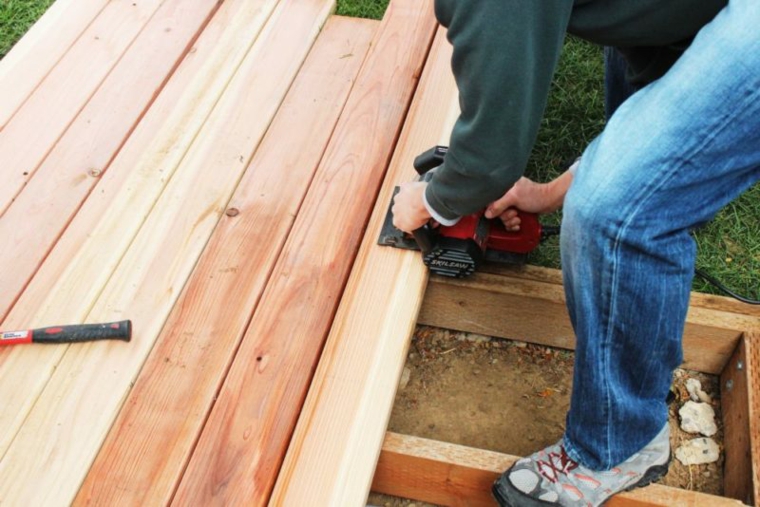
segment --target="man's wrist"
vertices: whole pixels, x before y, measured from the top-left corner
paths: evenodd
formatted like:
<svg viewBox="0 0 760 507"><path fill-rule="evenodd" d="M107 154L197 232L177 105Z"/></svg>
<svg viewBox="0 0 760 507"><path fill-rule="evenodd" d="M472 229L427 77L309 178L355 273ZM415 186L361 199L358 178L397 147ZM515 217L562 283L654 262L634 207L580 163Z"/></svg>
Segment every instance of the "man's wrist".
<svg viewBox="0 0 760 507"><path fill-rule="evenodd" d="M459 221L461 217L457 217L453 219L447 219L441 216L430 204L427 199L426 192L423 192L423 202L426 209L433 219L437 222L444 226L453 226Z"/></svg>

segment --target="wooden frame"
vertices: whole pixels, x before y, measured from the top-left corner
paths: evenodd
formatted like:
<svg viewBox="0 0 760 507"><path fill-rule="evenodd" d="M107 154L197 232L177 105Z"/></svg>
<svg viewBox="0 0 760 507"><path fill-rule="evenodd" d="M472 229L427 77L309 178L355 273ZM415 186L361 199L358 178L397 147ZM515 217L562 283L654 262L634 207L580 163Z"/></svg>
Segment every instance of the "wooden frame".
<svg viewBox="0 0 760 507"><path fill-rule="evenodd" d="M693 294L684 337L684 367L721 376L725 446L724 498L656 485L616 496L609 504L622 506L723 505L756 504L760 495L760 336L760 310L721 297ZM569 349L574 349L574 338L566 312L559 271L531 266L513 270L491 267L466 280L453 280L436 277L430 279L418 323L462 331L519 339L533 343ZM373 491L446 505L494 505L489 489L496 477L518 457L415 437L387 433L372 486Z"/></svg>

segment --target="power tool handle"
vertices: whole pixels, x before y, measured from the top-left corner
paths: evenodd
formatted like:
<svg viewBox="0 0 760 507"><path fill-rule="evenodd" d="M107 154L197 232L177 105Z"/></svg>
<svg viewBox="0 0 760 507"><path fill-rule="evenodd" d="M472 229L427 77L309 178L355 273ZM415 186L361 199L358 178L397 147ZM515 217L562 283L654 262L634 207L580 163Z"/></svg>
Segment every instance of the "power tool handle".
<svg viewBox="0 0 760 507"><path fill-rule="evenodd" d="M429 149L416 157L413 163L414 168L420 176L437 167L443 164L448 147L444 146L436 146Z"/></svg>
<svg viewBox="0 0 760 507"><path fill-rule="evenodd" d="M424 256L433 250L435 241L434 238L434 233L430 224L426 224L412 232L413 236Z"/></svg>

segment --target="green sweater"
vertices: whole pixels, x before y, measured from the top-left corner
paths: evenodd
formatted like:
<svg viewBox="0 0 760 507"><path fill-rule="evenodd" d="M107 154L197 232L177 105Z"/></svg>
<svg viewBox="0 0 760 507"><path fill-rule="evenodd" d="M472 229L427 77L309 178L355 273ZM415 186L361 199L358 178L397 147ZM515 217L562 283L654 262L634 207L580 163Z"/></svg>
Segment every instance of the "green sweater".
<svg viewBox="0 0 760 507"><path fill-rule="evenodd" d="M628 80L641 86L661 77L677 59L700 28L710 21L726 4L727 0L552 0L435 0L435 13L439 23L448 29L447 36L453 47L452 68L459 91L461 113L453 129L445 162L436 172L426 191L426 198L431 207L444 218L451 219L477 211L502 196L524 172L545 107L551 81L566 31L595 43L618 47L630 65Z"/></svg>

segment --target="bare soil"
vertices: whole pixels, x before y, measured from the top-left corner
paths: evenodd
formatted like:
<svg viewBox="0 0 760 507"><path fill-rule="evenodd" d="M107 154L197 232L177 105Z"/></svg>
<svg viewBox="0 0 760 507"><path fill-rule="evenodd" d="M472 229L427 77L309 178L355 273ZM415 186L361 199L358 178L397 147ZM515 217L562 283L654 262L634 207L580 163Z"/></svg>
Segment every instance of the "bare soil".
<svg viewBox="0 0 760 507"><path fill-rule="evenodd" d="M559 440L564 432L565 415L568 410L572 380L573 352L478 335L421 326L416 330L389 424L390 431L448 442L520 456L528 455ZM677 370L672 388L676 399L670 406L671 443L674 450L684 442L695 437L680 430L677 410L690 397L685 387L686 378L697 378L710 396L717 415L719 431L713 438L722 446L718 378L697 372ZM685 466L673 458L668 475L659 482L666 485L718 495L722 494L722 459L718 463L696 466ZM425 507L430 505L373 494L368 501L370 505L393 507Z"/></svg>

